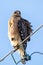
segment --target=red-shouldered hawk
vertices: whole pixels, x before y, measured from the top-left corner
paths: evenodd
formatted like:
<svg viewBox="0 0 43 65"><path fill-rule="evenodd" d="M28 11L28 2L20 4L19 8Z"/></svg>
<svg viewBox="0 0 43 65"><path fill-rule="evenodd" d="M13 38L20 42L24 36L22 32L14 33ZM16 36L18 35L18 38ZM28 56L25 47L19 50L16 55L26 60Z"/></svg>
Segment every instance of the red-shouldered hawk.
<svg viewBox="0 0 43 65"><path fill-rule="evenodd" d="M13 47L20 44L25 38L30 35L32 31L31 27L31 23L25 19L21 17L21 12L17 10L17 11L14 12L12 16L8 22L8 36ZM27 41L30 41L30 38L26 41L21 45L20 45L20 49L19 47L18 51L20 54L22 60L25 56L25 59L21 61L23 62L21 63L25 63L26 60L28 60L28 54L26 53Z"/></svg>

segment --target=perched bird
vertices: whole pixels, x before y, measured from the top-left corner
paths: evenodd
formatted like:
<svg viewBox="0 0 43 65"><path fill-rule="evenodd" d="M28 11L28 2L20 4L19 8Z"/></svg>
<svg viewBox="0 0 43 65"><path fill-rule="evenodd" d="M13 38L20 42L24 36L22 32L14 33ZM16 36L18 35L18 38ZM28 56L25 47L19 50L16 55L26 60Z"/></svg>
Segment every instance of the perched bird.
<svg viewBox="0 0 43 65"><path fill-rule="evenodd" d="M11 43L14 48L15 46L20 44L24 39L32 33L32 28L30 27L32 27L31 23L27 20L21 17L21 12L17 10L18 11L15 11L11 17L8 22L8 36ZM29 57L27 53L26 52L27 45L27 41L30 41L30 36L29 39L22 44L20 46L18 50L18 51L20 54L22 61L20 61L24 64L27 60L28 62L28 57Z"/></svg>

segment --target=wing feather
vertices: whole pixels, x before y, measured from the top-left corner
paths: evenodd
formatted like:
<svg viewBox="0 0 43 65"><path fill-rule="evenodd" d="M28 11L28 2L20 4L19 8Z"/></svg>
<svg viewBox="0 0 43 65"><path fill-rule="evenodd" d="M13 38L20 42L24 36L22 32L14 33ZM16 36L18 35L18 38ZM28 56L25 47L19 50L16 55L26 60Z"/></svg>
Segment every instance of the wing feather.
<svg viewBox="0 0 43 65"><path fill-rule="evenodd" d="M32 27L31 29L32 26L30 22L25 19L21 18L18 23L18 27L19 33L21 37L22 41L29 35L32 33ZM30 38L27 40L30 41Z"/></svg>

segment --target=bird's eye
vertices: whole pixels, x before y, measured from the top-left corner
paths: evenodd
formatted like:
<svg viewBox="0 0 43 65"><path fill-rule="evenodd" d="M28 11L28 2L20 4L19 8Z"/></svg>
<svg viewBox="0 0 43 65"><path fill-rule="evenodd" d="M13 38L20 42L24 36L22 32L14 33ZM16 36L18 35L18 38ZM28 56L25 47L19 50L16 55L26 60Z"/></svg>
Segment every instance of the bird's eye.
<svg viewBox="0 0 43 65"><path fill-rule="evenodd" d="M16 12L15 11L15 13L16 13Z"/></svg>

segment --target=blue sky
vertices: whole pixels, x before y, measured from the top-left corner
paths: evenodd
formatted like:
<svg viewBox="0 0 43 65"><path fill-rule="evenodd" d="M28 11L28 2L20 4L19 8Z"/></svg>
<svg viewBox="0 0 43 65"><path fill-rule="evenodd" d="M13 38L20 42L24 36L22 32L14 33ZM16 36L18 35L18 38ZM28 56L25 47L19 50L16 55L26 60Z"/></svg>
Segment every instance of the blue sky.
<svg viewBox="0 0 43 65"><path fill-rule="evenodd" d="M0 58L2 58L3 56L6 55L7 52L10 51L12 48L11 44L10 43L9 39L8 39L8 21L12 14L15 10L20 10L22 14L22 17L25 18L30 21L33 26L33 30L35 30L38 26L40 26L41 24L43 24L43 0L0 0ZM37 33L36 33L31 37L31 41L28 43L28 46L27 46L27 53L30 54L35 51L43 52L43 36L42 35L43 34L43 28L40 29ZM26 65L43 65L43 56L38 54L34 54L31 59L31 61L29 61L26 63ZM15 65L15 64L12 59L10 55L4 61L0 62L0 65L3 65L4 64L4 65ZM18 60L19 57L17 53L14 53L16 59L17 58L16 60ZM21 64L22 65L20 62L19 65ZM17 58L18 57L18 58Z"/></svg>

